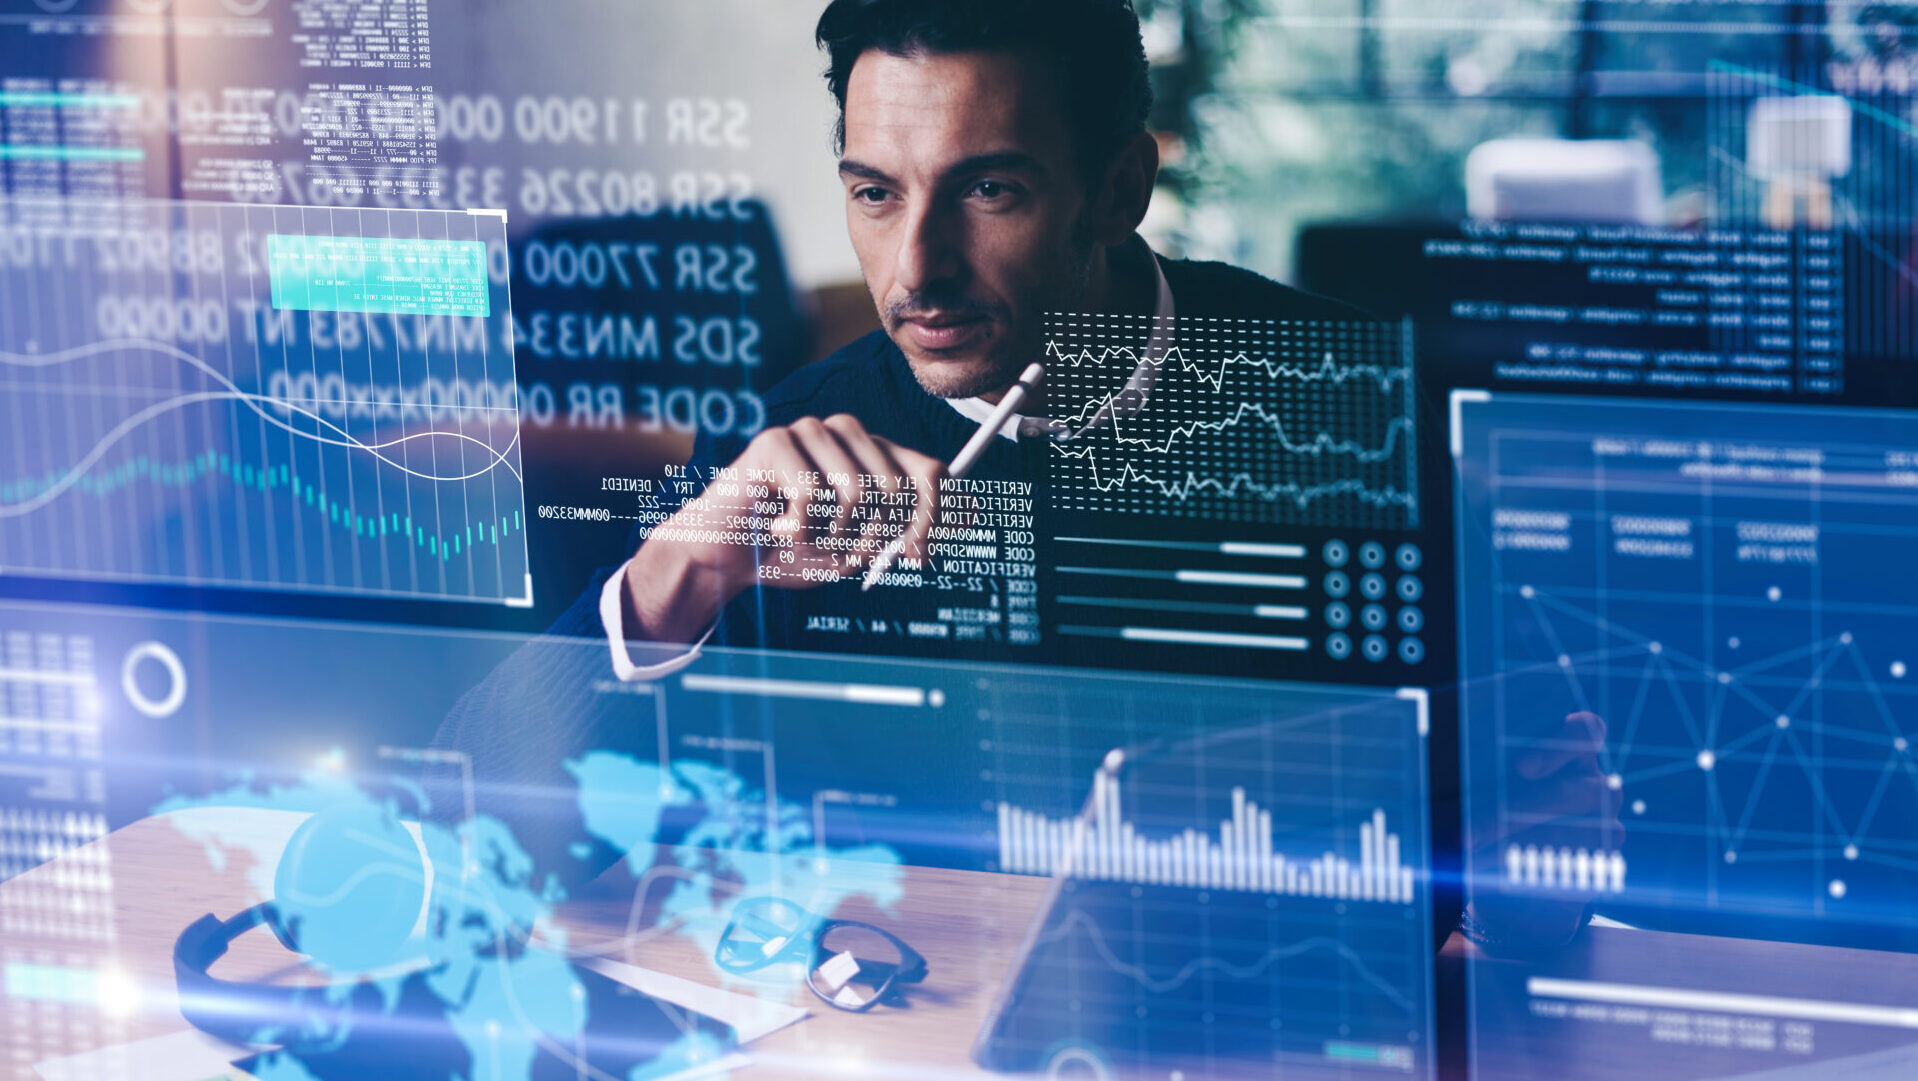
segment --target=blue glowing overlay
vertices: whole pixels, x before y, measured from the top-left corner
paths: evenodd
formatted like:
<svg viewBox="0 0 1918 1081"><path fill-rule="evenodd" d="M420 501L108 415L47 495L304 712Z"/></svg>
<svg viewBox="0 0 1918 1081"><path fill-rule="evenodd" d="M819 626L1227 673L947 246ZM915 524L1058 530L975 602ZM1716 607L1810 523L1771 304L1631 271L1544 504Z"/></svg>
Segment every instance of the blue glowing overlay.
<svg viewBox="0 0 1918 1081"><path fill-rule="evenodd" d="M1585 854L1515 847L1495 854L1474 876L1547 890L1588 880L1609 901L1686 912L1748 913L1784 925L1907 922L1918 877L1918 771L1914 771L1911 623L1918 614L1918 585L1902 570L1918 560L1918 542L1908 526L1918 505L1918 415L1885 411L1797 410L1788 429L1769 410L1732 406L1466 395L1456 398L1467 796L1478 814L1505 816L1500 777L1568 712L1593 711L1611 733L1599 765L1620 797L1627 838L1621 852Z"/></svg>
<svg viewBox="0 0 1918 1081"><path fill-rule="evenodd" d="M156 202L131 208L135 221L113 229L73 223L0 272L0 499L0 569L7 573L530 604L517 393L505 286L487 275L489 252L504 253L505 224L496 217L438 212L336 211Z"/></svg>

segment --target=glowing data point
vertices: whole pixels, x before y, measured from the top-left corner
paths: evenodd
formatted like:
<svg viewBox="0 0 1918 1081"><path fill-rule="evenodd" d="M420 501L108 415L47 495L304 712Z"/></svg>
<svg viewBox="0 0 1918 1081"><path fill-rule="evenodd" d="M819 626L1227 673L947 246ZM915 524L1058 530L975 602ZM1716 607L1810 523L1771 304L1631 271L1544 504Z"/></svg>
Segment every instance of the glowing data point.
<svg viewBox="0 0 1918 1081"><path fill-rule="evenodd" d="M1828 888L1831 897L1835 899L1841 899L1846 895L1847 889L1846 883L1841 879L1833 879Z"/></svg>
<svg viewBox="0 0 1918 1081"><path fill-rule="evenodd" d="M1535 591L1533 587L1529 585L1521 586L1520 593L1523 598L1532 599L1535 595Z"/></svg>
<svg viewBox="0 0 1918 1081"><path fill-rule="evenodd" d="M1661 642L1654 641L1648 645L1649 652L1655 655L1662 653L1663 646Z"/></svg>
<svg viewBox="0 0 1918 1081"><path fill-rule="evenodd" d="M1899 737L1894 739L1893 745L1895 749L1902 752L1908 749L1908 742L1904 737Z"/></svg>
<svg viewBox="0 0 1918 1081"><path fill-rule="evenodd" d="M1858 857L1860 849L1854 844L1845 846L1843 853L1845 859L1849 861L1855 861Z"/></svg>
<svg viewBox="0 0 1918 1081"><path fill-rule="evenodd" d="M1732 674L1727 671L1719 671L1716 676L1717 681L1722 685L1729 684L1732 680Z"/></svg>
<svg viewBox="0 0 1918 1081"><path fill-rule="evenodd" d="M1785 729L1789 727L1791 723L1790 717L1785 715L1779 715L1775 720L1776 727L1780 729Z"/></svg>
<svg viewBox="0 0 1918 1081"><path fill-rule="evenodd" d="M1710 750L1703 750L1698 753L1696 760L1698 767L1702 770L1709 771L1713 769L1716 761L1715 754Z"/></svg>
<svg viewBox="0 0 1918 1081"><path fill-rule="evenodd" d="M1847 631L1840 634L1840 643L1850 645L1853 641L1853 636L1851 632Z"/></svg>
<svg viewBox="0 0 1918 1081"><path fill-rule="evenodd" d="M1608 776L1607 781L1609 787L1613 790L1621 790L1623 781L1621 774L1613 773Z"/></svg>
<svg viewBox="0 0 1918 1081"><path fill-rule="evenodd" d="M1890 666L1890 673L1895 678L1903 678L1907 673L1907 665L1902 661L1893 661Z"/></svg>
<svg viewBox="0 0 1918 1081"><path fill-rule="evenodd" d="M1572 665L1572 659L1569 655L1562 654L1556 659L1561 668L1570 668Z"/></svg>
<svg viewBox="0 0 1918 1081"><path fill-rule="evenodd" d="M1767 591L1767 596L1770 601L1776 602L1782 599L1782 590L1776 586L1772 586Z"/></svg>
<svg viewBox="0 0 1918 1081"><path fill-rule="evenodd" d="M1737 854L1735 850L1729 850L1724 853L1724 862L1728 864L1735 864L1737 861Z"/></svg>
<svg viewBox="0 0 1918 1081"><path fill-rule="evenodd" d="M1637 815L1642 815L1646 812L1647 806L1644 800L1635 800L1632 805L1632 812Z"/></svg>

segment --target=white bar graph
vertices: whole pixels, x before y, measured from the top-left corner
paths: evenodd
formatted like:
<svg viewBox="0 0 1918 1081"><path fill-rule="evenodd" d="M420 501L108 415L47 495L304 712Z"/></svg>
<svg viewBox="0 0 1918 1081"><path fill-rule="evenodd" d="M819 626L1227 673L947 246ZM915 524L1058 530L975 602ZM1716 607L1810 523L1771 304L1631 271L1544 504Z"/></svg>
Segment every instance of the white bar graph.
<svg viewBox="0 0 1918 1081"><path fill-rule="evenodd" d="M1359 857L1356 862L1329 850L1308 858L1274 851L1271 813L1247 798L1243 788L1232 788L1230 817L1220 821L1214 838L1191 828L1161 840L1148 840L1122 819L1120 782L1103 772L1095 775L1091 818L1054 819L1001 802L997 807L1001 870L1031 874L1069 873L1078 878L1405 904L1415 901L1414 869L1400 863L1400 837L1388 830L1385 812L1379 808L1359 824Z"/></svg>

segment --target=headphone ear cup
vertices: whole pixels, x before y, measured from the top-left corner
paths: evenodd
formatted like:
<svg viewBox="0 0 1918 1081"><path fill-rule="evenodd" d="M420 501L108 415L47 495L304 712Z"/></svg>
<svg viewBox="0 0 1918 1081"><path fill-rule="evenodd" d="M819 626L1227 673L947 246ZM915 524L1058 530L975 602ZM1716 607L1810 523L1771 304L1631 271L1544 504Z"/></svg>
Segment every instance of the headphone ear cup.
<svg viewBox="0 0 1918 1081"><path fill-rule="evenodd" d="M290 919L283 916L277 904L267 904L261 913L261 921L272 933L277 941L288 951L298 954L304 954L298 943L297 926L297 917Z"/></svg>

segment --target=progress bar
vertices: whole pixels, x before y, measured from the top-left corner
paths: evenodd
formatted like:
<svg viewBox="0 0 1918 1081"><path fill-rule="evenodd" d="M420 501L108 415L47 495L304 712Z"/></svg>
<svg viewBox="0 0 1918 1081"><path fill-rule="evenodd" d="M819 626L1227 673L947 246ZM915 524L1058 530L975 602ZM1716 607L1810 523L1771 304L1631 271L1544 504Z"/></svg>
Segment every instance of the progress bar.
<svg viewBox="0 0 1918 1081"><path fill-rule="evenodd" d="M1298 590L1306 587L1307 580L1302 576L1186 569L1168 570L1150 570L1073 566L1057 566L1056 571L1065 574L1103 576L1172 581L1188 584L1223 585L1244 587Z"/></svg>
<svg viewBox="0 0 1918 1081"><path fill-rule="evenodd" d="M943 704L944 692L914 687L844 683L835 683L694 674L687 674L680 679L683 689L694 691L829 701L914 708Z"/></svg>
<svg viewBox="0 0 1918 1081"><path fill-rule="evenodd" d="M1116 638L1132 641L1219 646L1290 651L1303 651L1309 648L1309 641L1303 637L1258 635L1148 627L1102 627L1069 625L1060 627L1060 633L1079 636Z"/></svg>
<svg viewBox="0 0 1918 1081"><path fill-rule="evenodd" d="M1758 995L1534 977L1527 980L1527 990L1532 996L1649 1007L1686 1008L1713 1012L1803 1020L1839 1022L1918 1030L1918 1009Z"/></svg>
<svg viewBox="0 0 1918 1081"><path fill-rule="evenodd" d="M1305 558L1306 550L1303 545L1243 542L1187 542L1067 536L1054 538L1059 542L1067 543L1223 553L1227 555L1289 559Z"/></svg>
<svg viewBox="0 0 1918 1081"><path fill-rule="evenodd" d="M1303 620L1309 617L1308 609L1302 606L1260 604L1254 605L1066 595L1058 598L1059 603L1078 606L1176 612L1193 614L1222 615L1278 620Z"/></svg>

